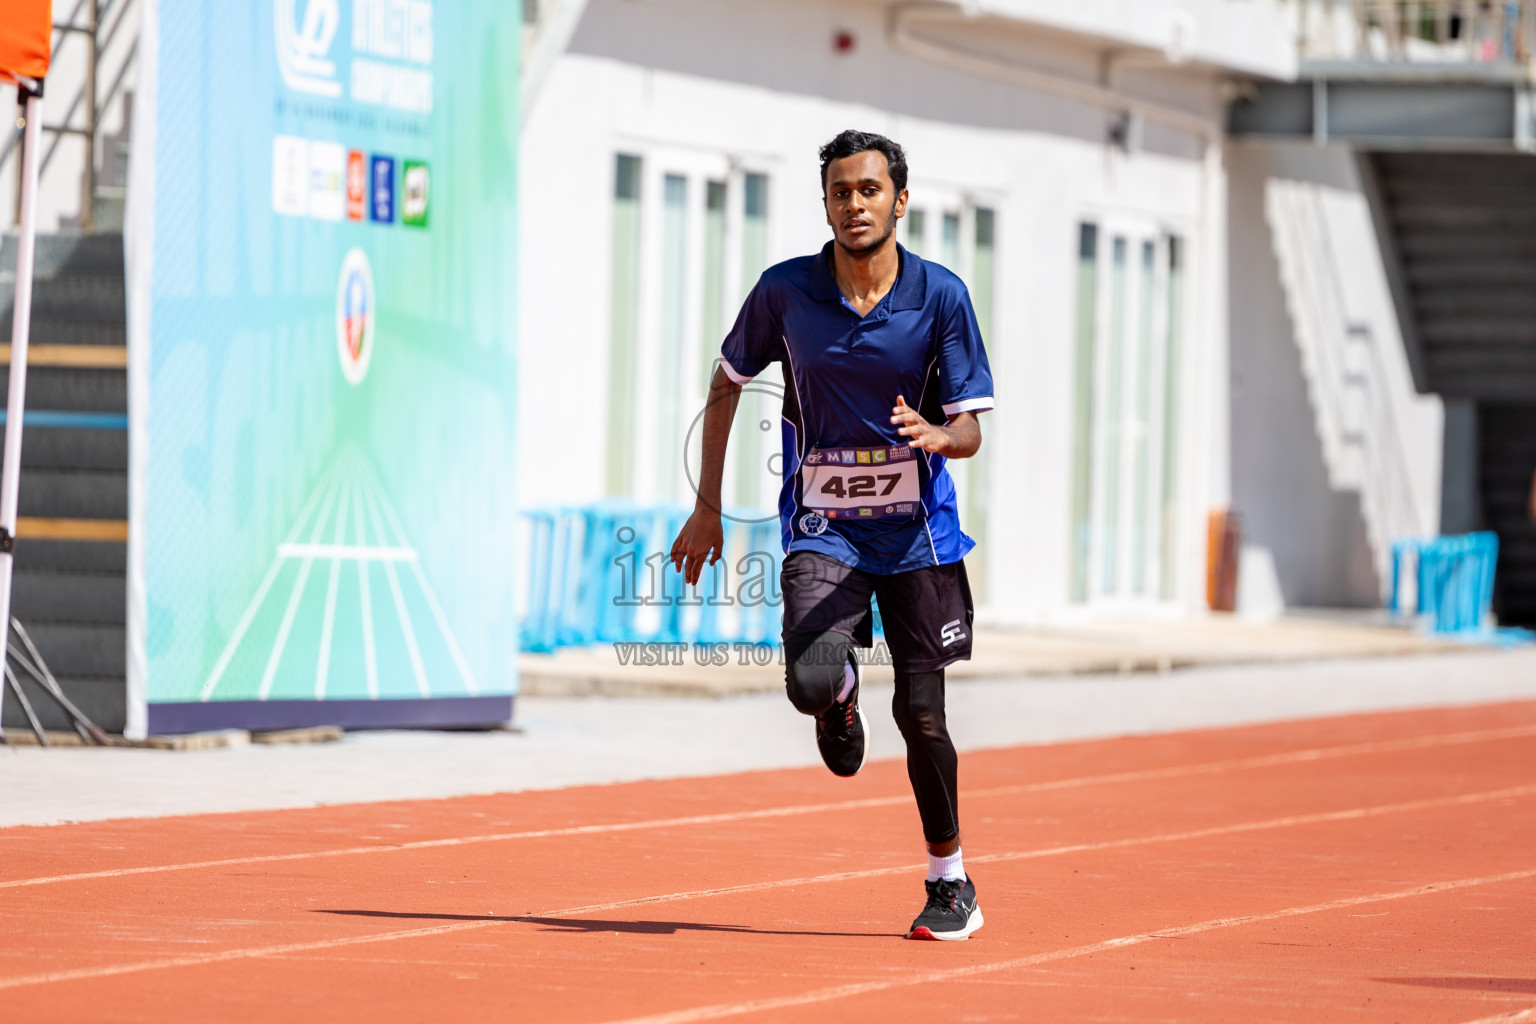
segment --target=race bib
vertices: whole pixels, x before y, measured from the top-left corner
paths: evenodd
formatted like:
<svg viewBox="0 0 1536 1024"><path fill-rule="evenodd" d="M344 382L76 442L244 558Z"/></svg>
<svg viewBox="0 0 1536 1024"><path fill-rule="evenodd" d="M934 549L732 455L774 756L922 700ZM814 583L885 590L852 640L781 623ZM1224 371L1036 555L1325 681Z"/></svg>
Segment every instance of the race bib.
<svg viewBox="0 0 1536 1024"><path fill-rule="evenodd" d="M921 492L917 451L905 445L870 448L812 449L806 456L801 469L802 505L830 520L871 520L889 517L911 517L921 512Z"/></svg>

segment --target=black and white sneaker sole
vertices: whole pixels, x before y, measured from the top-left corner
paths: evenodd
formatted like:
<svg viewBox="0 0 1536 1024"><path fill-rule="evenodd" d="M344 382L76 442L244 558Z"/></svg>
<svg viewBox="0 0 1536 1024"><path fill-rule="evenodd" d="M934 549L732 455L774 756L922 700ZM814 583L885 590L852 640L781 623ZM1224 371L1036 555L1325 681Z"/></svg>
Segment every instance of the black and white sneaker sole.
<svg viewBox="0 0 1536 1024"><path fill-rule="evenodd" d="M938 932L934 932L925 926L921 926L914 929L907 935L907 939L946 941L962 941L968 939L970 935L982 927L984 920L978 905L971 913L963 929Z"/></svg>

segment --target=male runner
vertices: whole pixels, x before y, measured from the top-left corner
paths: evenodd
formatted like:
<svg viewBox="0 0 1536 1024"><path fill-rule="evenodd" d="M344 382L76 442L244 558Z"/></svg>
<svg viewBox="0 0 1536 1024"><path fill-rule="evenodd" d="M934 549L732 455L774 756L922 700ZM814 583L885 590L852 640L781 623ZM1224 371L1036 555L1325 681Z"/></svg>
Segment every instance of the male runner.
<svg viewBox="0 0 1536 1024"><path fill-rule="evenodd" d="M972 603L962 558L975 544L961 532L946 459L972 457L982 443L976 413L993 407L991 374L966 287L951 271L918 258L895 243L894 230L907 205L907 167L901 147L880 135L845 130L820 150L825 215L835 237L819 254L790 260L764 272L723 345L704 420L702 473L695 510L676 540L670 556L690 584L722 554L721 483L727 439L741 387L773 362L784 363L782 534L786 555L782 571L787 692L796 709L816 717L817 743L824 762L837 776L854 776L863 766L869 745L852 646L871 647L870 597L877 598L895 671L894 716L907 745L907 765L929 851L926 905L908 932L910 938L963 940L983 924L974 886L963 869L957 808L957 755L946 729L943 668L971 655Z"/></svg>

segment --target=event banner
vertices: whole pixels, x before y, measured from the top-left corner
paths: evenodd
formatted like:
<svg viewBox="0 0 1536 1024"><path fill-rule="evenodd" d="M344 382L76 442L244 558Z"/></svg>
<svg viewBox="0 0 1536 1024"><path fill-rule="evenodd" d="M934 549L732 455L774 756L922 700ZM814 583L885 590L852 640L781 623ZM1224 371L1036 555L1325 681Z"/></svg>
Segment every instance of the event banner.
<svg viewBox="0 0 1536 1024"><path fill-rule="evenodd" d="M233 727L464 725L507 721L516 684L512 584L517 102L521 5L495 0L146 0L128 223L130 350L129 731L142 734Z"/></svg>

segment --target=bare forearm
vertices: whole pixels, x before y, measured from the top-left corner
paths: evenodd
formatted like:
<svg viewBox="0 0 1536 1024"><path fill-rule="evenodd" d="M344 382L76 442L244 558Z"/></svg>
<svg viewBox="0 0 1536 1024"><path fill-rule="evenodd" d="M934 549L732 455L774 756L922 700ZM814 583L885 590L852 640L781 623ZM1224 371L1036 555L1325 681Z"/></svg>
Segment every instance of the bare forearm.
<svg viewBox="0 0 1536 1024"><path fill-rule="evenodd" d="M943 429L948 438L948 442L940 454L953 459L969 458L975 455L981 446L982 438L978 419L974 413L964 412L949 419Z"/></svg>
<svg viewBox="0 0 1536 1024"><path fill-rule="evenodd" d="M722 507L721 493L724 464L730 430L742 388L732 381L722 368L717 367L711 383L702 430L702 454L700 478L697 493L696 508L707 508L718 513Z"/></svg>

